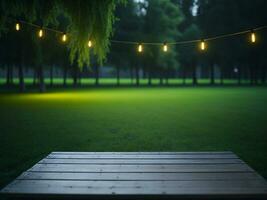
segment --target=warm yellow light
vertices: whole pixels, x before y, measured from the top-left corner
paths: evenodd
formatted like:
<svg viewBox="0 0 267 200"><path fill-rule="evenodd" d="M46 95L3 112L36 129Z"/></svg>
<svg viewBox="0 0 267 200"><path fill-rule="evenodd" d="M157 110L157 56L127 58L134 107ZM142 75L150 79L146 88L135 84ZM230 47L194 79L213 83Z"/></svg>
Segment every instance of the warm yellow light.
<svg viewBox="0 0 267 200"><path fill-rule="evenodd" d="M92 46L92 41L90 39L88 42L88 47L91 48Z"/></svg>
<svg viewBox="0 0 267 200"><path fill-rule="evenodd" d="M18 23L16 23L15 27L16 31L19 31L20 29L20 24Z"/></svg>
<svg viewBox="0 0 267 200"><path fill-rule="evenodd" d="M206 48L206 45L203 39L200 44L200 48L203 52Z"/></svg>
<svg viewBox="0 0 267 200"><path fill-rule="evenodd" d="M41 39L43 37L44 33L43 29L40 29L38 33L38 35Z"/></svg>
<svg viewBox="0 0 267 200"><path fill-rule="evenodd" d="M254 32L252 32L251 35L251 42L254 43L256 42L256 36Z"/></svg>
<svg viewBox="0 0 267 200"><path fill-rule="evenodd" d="M140 54L143 50L142 44L139 44L138 47L138 51Z"/></svg>
<svg viewBox="0 0 267 200"><path fill-rule="evenodd" d="M166 52L168 51L168 47L167 44L164 44L163 47L163 51Z"/></svg>
<svg viewBox="0 0 267 200"><path fill-rule="evenodd" d="M67 41L67 35L64 33L62 36L62 41L65 42Z"/></svg>

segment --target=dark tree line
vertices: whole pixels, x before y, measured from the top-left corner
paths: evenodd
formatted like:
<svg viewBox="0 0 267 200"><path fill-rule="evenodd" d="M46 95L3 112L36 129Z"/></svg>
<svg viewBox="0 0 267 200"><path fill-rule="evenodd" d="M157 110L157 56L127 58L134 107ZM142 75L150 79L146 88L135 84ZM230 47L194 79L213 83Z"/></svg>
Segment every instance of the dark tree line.
<svg viewBox="0 0 267 200"><path fill-rule="evenodd" d="M202 59L202 62L209 66L210 70L210 76L211 84L214 84L214 67L216 63L220 67L221 75L221 82L223 82L223 78L229 74L229 72L233 72L233 68L235 68L237 74L238 82L241 83L241 78L244 77L249 78L251 84L256 84L260 81L265 84L266 80L266 53L265 49L267 44L266 34L266 30L264 29L256 32L256 44L250 44L250 34L245 34L241 36L224 39L211 42L209 49L206 54ZM237 0L225 2L218 0L211 1L203 0L198 0L198 11L197 22L204 35L212 36L216 34L233 32L264 25L267 25L267 18L266 14L267 2L260 0L251 1L247 0Z"/></svg>
<svg viewBox="0 0 267 200"><path fill-rule="evenodd" d="M46 1L45 11L38 6L42 1L27 2L23 12L12 8L8 14L3 10L7 1L3 0L0 7L2 13L0 20L4 25L0 26L0 60L1 66L6 72L6 85L12 84L14 76L14 68L18 71L20 91L25 91L24 74L25 69L33 69L33 84L38 84L42 92L44 88L44 71L49 72L51 87L53 83L54 70L59 68L62 72L63 84L66 85L69 74L73 79L73 85L78 86L81 82L81 76L95 77L95 85L99 83L101 61L105 60L104 64L110 66L113 70L119 86L122 72L127 72L133 83L139 86L141 78L146 78L148 86L152 84L152 79L159 79L159 84L168 84L169 78L182 78L184 84L189 77L194 85L198 84L198 71L202 71L205 77L210 78L210 84L215 84L219 74L220 83L223 84L225 79L233 78L237 79L237 83L241 84L243 79L249 80L251 84L266 84L267 59L265 53L267 44L266 29L256 31L256 42L251 44L249 33L231 37L206 42L207 47L206 51L200 51L197 42L183 45L168 45L168 52L163 52L163 43L178 41L202 39L218 35L250 29L267 24L267 0L233 0L229 1L219 0L151 0L137 1L129 0L124 4L118 5L115 11L116 20L111 13L115 7L113 0L109 7L103 8L110 14L103 16L108 21L101 21L91 26L91 30L81 28L83 24L90 23L86 19L79 25L77 2L71 1L72 3L66 5L60 1ZM46 32L44 39L40 40L36 35L36 28L21 25L22 30L18 32L14 31L14 15L40 24L40 16L44 17L47 26L76 33L68 40L72 42L64 45L60 41L61 34ZM109 52L105 58L109 46L108 42L111 25L115 19L113 40L119 40L145 42L160 42L162 45L144 45L142 54L137 52L137 44L124 44L112 43ZM88 48L85 33L92 35L93 48ZM32 9L40 13L27 18L24 12ZM100 15L105 11L101 9L86 17L92 17ZM61 4L69 9L66 14L60 10L60 6L52 7ZM86 13L93 5L92 0L91 4L82 10ZM90 1L78 1L84 5ZM83 34L79 36L76 30L80 30ZM54 8L53 12L48 12L49 8ZM102 26L108 26L107 29L101 29ZM102 3L95 3L95 8ZM106 42L101 42L103 37ZM8 20L12 16L13 20ZM95 33L92 28L96 29ZM79 42L76 37L80 38Z"/></svg>
<svg viewBox="0 0 267 200"><path fill-rule="evenodd" d="M24 70L28 67L34 70L38 81L39 87L41 92L45 91L44 72L48 66L50 69L50 76L53 76L53 66L66 67L66 62L70 63L68 69L71 68L73 72L74 85L76 85L78 80L79 72L85 65L90 66L90 58L94 57L98 64L103 62L109 49L109 39L113 30L113 24L115 20L114 12L116 7L119 3L126 2L123 0L53 0L20 0L18 1L0 0L0 61L1 67L7 67L7 84L12 83L13 66L18 67L20 91L24 91L25 87L24 80ZM66 32L71 37L64 49L58 45L59 38ZM36 32L42 28L44 37L38 38ZM94 48L91 52L88 46L88 40L94 44ZM15 32L15 23L19 23L22 29ZM46 28L60 30L52 32Z"/></svg>
<svg viewBox="0 0 267 200"><path fill-rule="evenodd" d="M116 24L115 39L120 40L132 41L165 42L194 40L251 29L267 24L267 2L263 0L234 0L226 2L222 0L168 0L164 1L156 0L148 0L137 3L130 1L125 8L121 6L117 9L117 15L120 19ZM225 79L236 79L239 85L242 79L249 80L251 84L265 84L266 80L266 61L265 48L267 44L266 33L266 29L255 31L256 37L256 42L252 44L250 41L250 33L220 39L206 42L207 49L201 52L197 43L182 45L172 46L171 51L166 54L163 53L160 46L144 46L144 52L139 55L132 46L114 44L109 55L109 62L116 67L118 82L119 84L119 70L126 70L132 71L134 64L136 72L142 68L143 77L148 78L148 84L151 84L151 78L159 78L161 85L166 78L166 85L168 82L168 78L182 78L184 84L186 79L191 78L194 85L198 84L198 78L197 71L202 71L205 77L210 78L210 84L215 84L215 79L219 77L221 85ZM139 73L136 73L136 84L139 84ZM172 16L172 12L180 12L176 16ZM217 70L217 77L215 75Z"/></svg>

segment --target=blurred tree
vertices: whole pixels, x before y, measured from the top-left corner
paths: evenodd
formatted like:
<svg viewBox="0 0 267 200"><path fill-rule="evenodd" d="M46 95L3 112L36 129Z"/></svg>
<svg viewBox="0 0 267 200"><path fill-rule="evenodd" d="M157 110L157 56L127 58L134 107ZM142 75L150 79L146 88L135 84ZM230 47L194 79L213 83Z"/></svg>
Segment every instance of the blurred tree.
<svg viewBox="0 0 267 200"><path fill-rule="evenodd" d="M144 17L144 36L143 40L149 42L157 42L162 43L160 46L144 46L143 58L143 62L145 62L145 70L147 70L149 75L149 83L151 83L152 71L157 71L159 75L160 81L162 85L164 76L168 80L170 73L174 71L178 67L178 63L176 58L177 54L175 47L169 45L167 52L163 52L163 45L164 41L168 45L169 42L174 42L180 34L178 27L182 20L181 12L179 8L176 4L171 1L167 0L148 0L148 5L146 9L146 14Z"/></svg>
<svg viewBox="0 0 267 200"><path fill-rule="evenodd" d="M196 70L197 64L199 61L198 57L199 55L199 50L195 43L190 43L185 45L181 44L178 48L179 52L179 58L181 65L183 69L183 77L184 83L185 85L186 73L186 72L190 70L192 74L192 82L194 85L197 84L197 77ZM191 24L183 33L181 37L181 40L186 41L190 40L194 40L198 39L200 35L200 31L197 25L193 24Z"/></svg>
<svg viewBox="0 0 267 200"><path fill-rule="evenodd" d="M263 0L257 0L253 1L245 0L241 0L229 1L228 3L218 0L209 1L207 0L198 0L198 14L197 16L198 24L203 32L203 35L208 36L208 37L224 33L229 33L247 29L267 24L266 16L267 2ZM250 80L252 84L257 82L258 78L256 76L260 63L264 63L265 53L262 49L266 47L266 41L261 40L259 44L250 45L249 34L238 36L239 37L226 38L221 40L211 41L209 43L206 59L206 63L209 63L210 67L210 71L211 83L214 83L214 64L218 64L220 66L221 76L223 79L224 74L228 74L228 78L232 73L237 73L238 82L241 83L241 73L244 72L249 71ZM266 76L266 68L261 66L262 77ZM266 66L265 64L261 64L262 66Z"/></svg>
<svg viewBox="0 0 267 200"><path fill-rule="evenodd" d="M59 22L57 18L60 15L64 14L70 21L65 30L72 36L68 46L70 50L70 59L71 63L77 62L77 64L80 68L90 64L90 52L87 44L88 44L89 39L93 41L94 45L93 53L97 56L98 63L102 63L106 56L109 46L109 38L112 33L112 26L114 22L114 11L116 4L124 0L114 1L116 0L71 0L67 1L61 0L29 0L12 1L4 0L0 2L0 35L8 30L9 24L16 22L11 17L14 19L26 20L32 22L36 22L42 26L58 26ZM43 71L43 55L40 55L43 53L42 44L38 47L39 59L39 67L40 89L42 91L44 90Z"/></svg>
<svg viewBox="0 0 267 200"><path fill-rule="evenodd" d="M1 1L0 8L1 12L0 19L1 23L0 28L2 32L6 30L11 15L20 19L26 19L34 22L39 21L40 26L54 25L58 25L57 16L61 15L62 13L69 17L70 21L67 28L68 32L72 37L69 44L70 52L70 59L72 63L77 56L77 64L81 67L85 64L89 65L90 59L89 50L87 44L90 38L94 43L94 52L97 56L100 63L105 59L109 44L109 38L112 32L112 27L114 20L114 10L118 2L122 2L122 0L118 1L112 0L71 0L67 1L61 0L29 0L11 1L5 0Z"/></svg>
<svg viewBox="0 0 267 200"><path fill-rule="evenodd" d="M196 0L173 0L171 1L179 6L182 13L183 19L181 23L179 25L179 30L184 31L193 24L195 20L195 16L193 14L193 9L195 5Z"/></svg>
<svg viewBox="0 0 267 200"><path fill-rule="evenodd" d="M132 78L135 70L136 84L139 84L139 76L141 67L144 73L143 77L148 77L148 84L151 84L152 77L159 77L161 85L165 77L168 83L168 77L174 76L179 65L183 72L185 81L186 73L192 75L193 83L197 85L196 66L201 64L203 70L209 73L211 85L215 83L215 65L220 71L221 84L223 79L235 77L241 83L242 77L249 78L251 83L266 82L267 61L265 53L267 42L265 38L266 30L256 31L257 41L252 45L249 40L249 33L239 36L207 41L207 50L201 53L197 49L199 44L175 45L168 45L169 42L204 38L251 28L267 24L266 12L267 6L267 1L263 0L237 0L226 2L219 0L144 0L140 1L134 0L129 0L127 4L118 6L115 13L120 19L116 21L113 40L120 40L142 42L159 42L156 46L143 44L143 52L138 54L136 42L129 45L112 43L112 50L109 55L109 62L116 70L117 84L120 84L121 70L129 70ZM80 81L82 66L92 67L96 78L95 83L99 83L99 63L105 59L109 44L109 38L112 33L112 25L115 20L113 12L117 3L113 0L69 1L57 0L28 0L14 1L2 0L0 4L0 56L2 66L7 66L6 83L11 85L13 78L13 69L18 69L20 88L21 92L25 89L24 78L24 70L28 68L34 69L39 80L40 91L44 91L45 87L43 71L50 69L50 84L53 84L54 65L63 68L64 84L65 86L68 72L72 72L74 86ZM58 41L62 35L58 33L45 33L45 37L41 40L36 36L37 28L27 27L22 24L22 30L17 32L13 29L16 19L26 20L40 25L57 29L68 33L69 42L65 45ZM163 42L167 42L168 52L163 52ZM93 44L93 48L89 49L87 45L89 38ZM69 64L67 57L71 60Z"/></svg>
<svg viewBox="0 0 267 200"><path fill-rule="evenodd" d="M25 89L24 76L24 71L26 66L30 67L33 66L34 52L34 48L32 38L30 34L28 34L32 31L31 27L25 27L24 32L19 33L21 32L12 31L2 36L0 45L1 47L0 49L1 53L1 61L7 65L7 78L6 82L8 85L13 82L13 66L16 66L18 70L19 84L19 88L22 93Z"/></svg>
<svg viewBox="0 0 267 200"><path fill-rule="evenodd" d="M195 40L200 38L201 34L201 32L199 28L196 23L196 17L193 11L196 1L194 0L172 0L174 1L178 4L181 9L183 16L183 20L181 24L179 26L179 30L181 31L181 35L178 39L181 41ZM190 44L181 45L177 45L177 50L179 54L177 58L180 62L181 64L180 71L182 71L183 83L184 84L185 84L188 72L192 74L192 82L193 84L197 84L197 79L196 68L198 64L199 61L198 56L198 49L196 44L194 43L188 43Z"/></svg>
<svg viewBox="0 0 267 200"><path fill-rule="evenodd" d="M119 5L116 10L116 15L118 19L116 20L114 28L115 30L113 40L137 41L141 40L143 34L142 30L143 26L143 15L138 14L140 9L135 1L129 0L126 5ZM123 44L113 43L111 46L111 51L109 55L109 62L114 66L116 70L117 84L120 85L120 71L124 69L128 69L131 74L132 79L133 77L133 68L136 68L137 63L136 62L138 56L136 50L137 46L133 44L134 45L127 45Z"/></svg>

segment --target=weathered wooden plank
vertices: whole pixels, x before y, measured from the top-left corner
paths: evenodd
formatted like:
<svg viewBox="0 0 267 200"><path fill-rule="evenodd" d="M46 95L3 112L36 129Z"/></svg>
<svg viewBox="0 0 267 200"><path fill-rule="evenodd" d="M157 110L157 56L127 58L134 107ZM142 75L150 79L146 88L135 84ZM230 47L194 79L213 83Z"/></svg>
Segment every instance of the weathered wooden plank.
<svg viewBox="0 0 267 200"><path fill-rule="evenodd" d="M220 152L53 152L49 155L57 154L62 155L203 155L203 154L205 155L230 154L234 155L233 154L231 151L224 151Z"/></svg>
<svg viewBox="0 0 267 200"><path fill-rule="evenodd" d="M264 180L259 175L253 172L233 173L141 173L84 173L70 173L58 172L52 173L48 172L44 173L40 172L25 172L17 178L18 180L22 179L35 180L142 180L146 181L161 180L175 180L179 181L188 180L194 181L205 180L244 180L244 181L253 179L260 180L258 179Z"/></svg>
<svg viewBox="0 0 267 200"><path fill-rule="evenodd" d="M183 165L87 165L79 164L81 165L75 164L37 164L28 171L56 172L130 172L128 173L135 172L244 172L253 171L247 165L243 164L213 164L205 165L207 164Z"/></svg>
<svg viewBox="0 0 267 200"><path fill-rule="evenodd" d="M126 194L130 195L139 194L176 194L174 195L181 194L230 194L267 194L266 184L264 182L255 180L245 181L196 181L52 181L40 180L36 181L28 180L17 180L4 189L4 192L9 193L16 191L18 193L29 193L62 194L84 194L88 195L101 194Z"/></svg>
<svg viewBox="0 0 267 200"><path fill-rule="evenodd" d="M129 159L131 160L125 159L74 159L47 159L47 158L40 161L39 164L99 164L103 165L118 164L136 164L134 165L141 164L151 164L164 165L169 164L167 165L184 164L233 164L244 163L242 160L238 159L186 159L179 159L175 160L171 159L162 159L158 160L152 159Z"/></svg>
<svg viewBox="0 0 267 200"><path fill-rule="evenodd" d="M36 186L59 187L61 186L66 187L86 187L90 186L97 187L123 187L121 188L128 187L136 187L159 188L163 187L174 188L204 188L208 187L217 188L232 188L234 187L239 188L243 187L248 188L256 188L254 187L266 189L266 182L259 180L252 180L247 180L246 182L242 181L230 180L216 181L113 181L80 181L48 180L15 180L13 184L10 185L10 187L19 187L30 186L34 187Z"/></svg>
<svg viewBox="0 0 267 200"><path fill-rule="evenodd" d="M83 197L89 197L87 198L97 197L101 196L101 197L106 199L110 197L123 196L127 199L132 196L143 197L153 196L158 198L162 197L171 196L175 196L176 199L181 197L181 199L188 198L195 198L200 199L204 196L205 197L211 197L215 196L217 200L218 198L237 197L243 199L258 199L259 196L262 199L266 199L266 193L260 188L255 188L248 190L245 188L229 188L226 190L223 188L218 188L214 189L212 188L204 190L203 188L193 188L195 189L184 188L180 189L166 188L164 190L160 188L96 188L92 187L84 188L75 188L49 187L45 189L41 187L35 187L34 190L30 187L26 187L22 188L7 188L3 189L2 193L7 194L25 195L30 196L37 195L38 197L51 196L55 196L72 197L72 199Z"/></svg>
<svg viewBox="0 0 267 200"><path fill-rule="evenodd" d="M167 155L100 155L102 154L96 155L77 155L51 154L47 156L47 158L52 159L154 159L158 160L163 159L231 159L238 158L236 155L232 154L213 154L207 155L209 154L193 155Z"/></svg>
<svg viewBox="0 0 267 200"><path fill-rule="evenodd" d="M255 197L262 196L267 197L267 186L266 181L234 154L231 152L53 152L46 158L41 161L19 177L9 185L2 190L1 193L10 194L23 194L31 196L35 194L39 196L40 194L47 195L61 195L67 198L69 195L91 197L95 195L136 195L138 196L143 195L147 196L156 195L175 195L175 197L186 197L214 196L219 197L234 196Z"/></svg>

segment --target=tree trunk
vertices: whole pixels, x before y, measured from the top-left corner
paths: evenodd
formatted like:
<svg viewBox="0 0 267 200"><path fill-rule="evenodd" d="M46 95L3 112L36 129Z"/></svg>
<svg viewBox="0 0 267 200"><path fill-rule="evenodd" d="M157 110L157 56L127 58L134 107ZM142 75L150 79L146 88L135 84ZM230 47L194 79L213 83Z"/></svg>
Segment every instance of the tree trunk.
<svg viewBox="0 0 267 200"><path fill-rule="evenodd" d="M73 87L77 87L78 83L78 66L73 66Z"/></svg>
<svg viewBox="0 0 267 200"><path fill-rule="evenodd" d="M10 65L9 69L10 67L10 72L9 77L10 75L9 80L10 84L13 85L14 83L13 76L14 78L14 67L15 66L11 65Z"/></svg>
<svg viewBox="0 0 267 200"><path fill-rule="evenodd" d="M80 87L82 84L82 70L78 70L78 83Z"/></svg>
<svg viewBox="0 0 267 200"><path fill-rule="evenodd" d="M133 67L131 65L130 70L130 74L131 84L133 84L134 76Z"/></svg>
<svg viewBox="0 0 267 200"><path fill-rule="evenodd" d="M19 77L19 88L20 92L24 92L25 90L24 76L23 65L21 62L19 65L18 75Z"/></svg>
<svg viewBox="0 0 267 200"><path fill-rule="evenodd" d="M137 67L135 68L136 72L136 85L139 86L139 67Z"/></svg>
<svg viewBox="0 0 267 200"><path fill-rule="evenodd" d="M95 66L95 85L99 85L99 67L100 67L98 63L96 63Z"/></svg>
<svg viewBox="0 0 267 200"><path fill-rule="evenodd" d="M63 74L63 86L66 87L67 85L67 71L68 69L66 64L64 65Z"/></svg>
<svg viewBox="0 0 267 200"><path fill-rule="evenodd" d="M212 86L215 82L214 77L214 65L212 62L210 65L210 83Z"/></svg>
<svg viewBox="0 0 267 200"><path fill-rule="evenodd" d="M143 67L142 70L142 78L145 79L147 78L147 72L146 67Z"/></svg>
<svg viewBox="0 0 267 200"><path fill-rule="evenodd" d="M224 83L224 74L223 65L221 65L220 74L220 84L223 85Z"/></svg>
<svg viewBox="0 0 267 200"><path fill-rule="evenodd" d="M149 68L148 77L148 85L152 86L150 85L152 85L152 75L151 68Z"/></svg>
<svg viewBox="0 0 267 200"><path fill-rule="evenodd" d="M38 79L38 72L37 67L34 67L33 72L33 86L36 86Z"/></svg>
<svg viewBox="0 0 267 200"><path fill-rule="evenodd" d="M194 62L192 63L193 73L193 80L192 81L193 85L197 85L197 76L196 67L196 63Z"/></svg>
<svg viewBox="0 0 267 200"><path fill-rule="evenodd" d="M6 85L9 86L13 84L13 65L6 65Z"/></svg>
<svg viewBox="0 0 267 200"><path fill-rule="evenodd" d="M120 83L120 67L118 66L117 65L116 70L117 84L119 87Z"/></svg>
<svg viewBox="0 0 267 200"><path fill-rule="evenodd" d="M163 85L163 78L161 74L160 76L160 80L159 85Z"/></svg>
<svg viewBox="0 0 267 200"><path fill-rule="evenodd" d="M10 73L11 75L11 65L6 65L6 85L9 86L10 86L11 82L10 77L11 77Z"/></svg>
<svg viewBox="0 0 267 200"><path fill-rule="evenodd" d="M50 70L50 85L52 88L53 84L53 65L51 65Z"/></svg>
<svg viewBox="0 0 267 200"><path fill-rule="evenodd" d="M250 48L250 58L248 64L249 62L249 68L250 80L250 84L253 85L254 85L255 81L255 68L256 66L255 61L255 57L257 57L256 54L256 49L254 48Z"/></svg>
<svg viewBox="0 0 267 200"><path fill-rule="evenodd" d="M238 68L238 75L237 73L238 77L238 85L241 85L241 70L239 66Z"/></svg>
<svg viewBox="0 0 267 200"><path fill-rule="evenodd" d="M160 80L159 84L162 85L163 85L163 74L162 70L159 70L159 74Z"/></svg>
<svg viewBox="0 0 267 200"><path fill-rule="evenodd" d="M46 91L45 90L46 88L45 87L44 76L44 72L43 65L41 62L39 65L39 90L41 93Z"/></svg>
<svg viewBox="0 0 267 200"><path fill-rule="evenodd" d="M264 84L266 83L266 68L263 64L261 67L261 83Z"/></svg>
<svg viewBox="0 0 267 200"><path fill-rule="evenodd" d="M253 68L250 63L249 70L250 84L253 85L254 83L253 78L254 80L253 75Z"/></svg>
<svg viewBox="0 0 267 200"><path fill-rule="evenodd" d="M183 85L187 84L186 83L186 70L184 66L183 68Z"/></svg>
<svg viewBox="0 0 267 200"><path fill-rule="evenodd" d="M254 82L257 86L258 82L258 64L256 61L255 65L254 76Z"/></svg>
<svg viewBox="0 0 267 200"><path fill-rule="evenodd" d="M166 79L166 85L169 85L169 74L167 72Z"/></svg>

